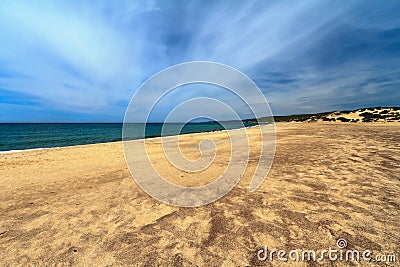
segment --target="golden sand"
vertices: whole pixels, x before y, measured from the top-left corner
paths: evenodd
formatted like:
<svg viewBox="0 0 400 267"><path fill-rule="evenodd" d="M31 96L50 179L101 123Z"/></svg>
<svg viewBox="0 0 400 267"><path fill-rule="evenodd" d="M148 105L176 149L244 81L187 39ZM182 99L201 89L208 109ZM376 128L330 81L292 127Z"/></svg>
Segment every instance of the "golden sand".
<svg viewBox="0 0 400 267"><path fill-rule="evenodd" d="M219 201L197 208L178 208L161 203L149 196L136 185L127 168L121 142L0 154L0 265L55 265L100 266L118 265L179 266L250 266L286 265L278 260L261 262L257 258L257 251L266 245L272 249L309 249L320 250L335 247L337 238L347 239L349 249L372 250L374 254L397 254L397 265L400 259L400 128L397 124L283 123L277 125L277 145L275 159L268 178L257 191L249 193L248 186L259 155L257 149L260 141L257 128L249 129L252 150L248 169L238 186ZM226 132L185 135L180 137L181 147L186 156L193 159L199 158L198 141L205 137L219 141L215 167L210 165L209 173L195 176L175 170L163 157L159 138L152 139L149 148L149 155L155 159L157 167L172 177L175 183L188 186L196 186L209 182L210 177L223 169L223 163L228 159L230 148L226 143ZM298 262L298 266L307 266L308 262ZM332 263L324 260L325 266Z"/></svg>

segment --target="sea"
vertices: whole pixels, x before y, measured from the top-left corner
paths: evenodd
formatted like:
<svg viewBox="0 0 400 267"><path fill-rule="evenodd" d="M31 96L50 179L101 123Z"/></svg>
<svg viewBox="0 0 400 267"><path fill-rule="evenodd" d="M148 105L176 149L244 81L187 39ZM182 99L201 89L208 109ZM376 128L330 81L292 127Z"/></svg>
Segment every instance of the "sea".
<svg viewBox="0 0 400 267"><path fill-rule="evenodd" d="M123 125L122 123L0 123L0 151L16 151L32 149L59 147L121 141ZM237 128L254 126L256 123L244 123L232 121L233 122L224 122L222 126L219 122L202 122L182 124L178 123L170 123L166 124L160 123L149 123L145 124L139 123L135 123L125 124L124 131L124 140L131 140L181 134L218 131L225 129L237 129Z"/></svg>

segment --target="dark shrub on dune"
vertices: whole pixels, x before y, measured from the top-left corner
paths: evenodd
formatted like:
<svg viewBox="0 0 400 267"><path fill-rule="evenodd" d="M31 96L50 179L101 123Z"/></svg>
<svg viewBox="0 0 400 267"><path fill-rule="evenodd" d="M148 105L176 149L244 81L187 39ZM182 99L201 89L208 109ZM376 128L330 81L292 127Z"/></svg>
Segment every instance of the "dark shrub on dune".
<svg viewBox="0 0 400 267"><path fill-rule="evenodd" d="M322 117L322 121L326 121L330 122L333 121L333 122L337 120L334 118L332 118Z"/></svg>
<svg viewBox="0 0 400 267"><path fill-rule="evenodd" d="M368 112L363 112L365 113L361 113L360 116L363 117L365 118L363 119L372 119L377 118L375 119L383 118L380 114L376 114Z"/></svg>
<svg viewBox="0 0 400 267"><path fill-rule="evenodd" d="M348 119L344 117L338 117L337 120L339 120L343 122L350 122L350 119Z"/></svg>

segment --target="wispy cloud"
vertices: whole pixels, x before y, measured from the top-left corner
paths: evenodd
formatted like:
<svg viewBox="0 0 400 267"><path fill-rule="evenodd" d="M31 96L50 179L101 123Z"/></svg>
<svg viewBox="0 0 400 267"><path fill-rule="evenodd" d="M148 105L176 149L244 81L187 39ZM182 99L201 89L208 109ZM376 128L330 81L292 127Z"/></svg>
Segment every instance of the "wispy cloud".
<svg viewBox="0 0 400 267"><path fill-rule="evenodd" d="M123 1L70 2L66 1L1 1L0 9L0 121L61 121L65 120L88 121L121 121L128 101L138 86L152 74L170 65L193 60L209 60L224 63L239 69L255 80L270 102L274 113L283 114L358 107L368 105L393 105L400 102L399 78L400 60L400 4L396 1L379 3L375 1L322 2L318 1L248 1L244 2L218 1L147 1L143 2ZM192 95L199 96L203 89L194 89L180 93L183 100ZM164 102L163 110L171 109L174 98L170 98L171 106ZM218 98L234 101L230 97L218 92Z"/></svg>

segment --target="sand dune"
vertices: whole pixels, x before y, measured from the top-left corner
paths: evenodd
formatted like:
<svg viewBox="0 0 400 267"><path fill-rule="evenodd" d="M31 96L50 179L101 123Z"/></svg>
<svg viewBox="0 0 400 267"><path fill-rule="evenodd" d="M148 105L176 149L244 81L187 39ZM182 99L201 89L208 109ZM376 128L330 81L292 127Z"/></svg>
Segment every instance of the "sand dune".
<svg viewBox="0 0 400 267"><path fill-rule="evenodd" d="M135 184L125 164L121 142L0 154L0 223L0 265L47 265L108 266L112 265L157 266L253 266L288 265L277 260L261 262L257 259L257 251L266 245L270 248L291 250L305 248L319 250L335 247L337 238L345 238L350 249L372 250L374 255L400 252L400 126L392 124L278 123L277 128L277 142L276 155L270 174L259 190L251 193L247 189L258 158L257 148L260 141L257 128L248 129L252 151L247 172L239 184L223 198L211 204L196 208L178 208L161 203L150 197ZM186 135L181 137L182 147L189 158L198 156L197 142L205 137L219 141L217 163L209 170L212 174L220 171L229 154L225 132ZM182 185L195 186L209 182L210 175L191 176L187 173L177 173L163 158L159 140L155 137L150 144L151 157L157 158L158 167L172 174L172 181ZM297 266L306 266L315 263L299 262ZM321 264L328 265L333 264L326 260ZM349 265L338 261L336 265Z"/></svg>
<svg viewBox="0 0 400 267"><path fill-rule="evenodd" d="M321 120L330 121L354 122L387 122L396 123L400 122L400 108L380 107L378 108L366 108L350 111L340 111L334 112L326 116Z"/></svg>

